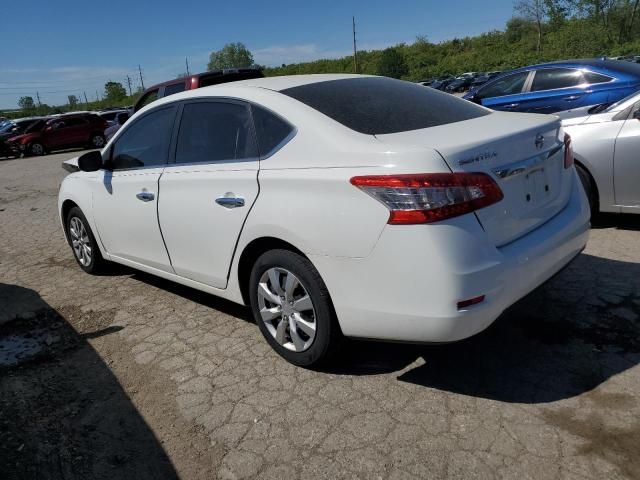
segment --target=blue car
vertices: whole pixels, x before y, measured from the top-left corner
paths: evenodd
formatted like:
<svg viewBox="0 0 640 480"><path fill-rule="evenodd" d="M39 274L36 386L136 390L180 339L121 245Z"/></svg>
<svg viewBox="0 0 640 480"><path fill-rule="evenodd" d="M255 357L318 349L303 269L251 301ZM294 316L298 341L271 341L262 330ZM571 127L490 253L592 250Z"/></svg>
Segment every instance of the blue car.
<svg viewBox="0 0 640 480"><path fill-rule="evenodd" d="M481 86L468 92L463 98L495 110L540 113L552 113L592 105L615 102L640 89L640 64L606 59L589 59L585 60L561 61L530 66L518 69L499 75Z"/></svg>

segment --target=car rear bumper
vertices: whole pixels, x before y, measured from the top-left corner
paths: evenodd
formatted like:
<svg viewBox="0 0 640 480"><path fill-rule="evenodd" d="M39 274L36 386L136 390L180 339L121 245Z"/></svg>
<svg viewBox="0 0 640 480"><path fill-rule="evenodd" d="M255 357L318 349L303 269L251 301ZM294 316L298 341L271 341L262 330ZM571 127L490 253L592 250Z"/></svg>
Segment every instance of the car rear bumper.
<svg viewBox="0 0 640 480"><path fill-rule="evenodd" d="M346 336L412 342L449 342L463 339L484 330L507 308L539 286L563 268L583 250L588 238L590 213L585 195L574 174L570 200L562 211L538 228L508 245L498 248L491 244L474 215L467 215L437 224L414 226L387 226L370 256L359 259L309 256L326 282L343 332ZM459 310L458 302L480 296L485 295L484 302Z"/></svg>

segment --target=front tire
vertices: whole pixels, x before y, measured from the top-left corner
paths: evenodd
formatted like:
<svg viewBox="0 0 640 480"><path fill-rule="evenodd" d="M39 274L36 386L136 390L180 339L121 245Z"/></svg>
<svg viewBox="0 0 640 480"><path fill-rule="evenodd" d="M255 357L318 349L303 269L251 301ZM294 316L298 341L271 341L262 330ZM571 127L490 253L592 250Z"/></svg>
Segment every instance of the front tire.
<svg viewBox="0 0 640 480"><path fill-rule="evenodd" d="M65 222L67 237L77 263L86 272L92 274L97 274L103 272L106 268L106 262L103 258L91 229L82 211L77 207L73 207L69 212Z"/></svg>
<svg viewBox="0 0 640 480"><path fill-rule="evenodd" d="M254 265L250 277L249 291L253 316L267 342L281 356L294 365L306 367L318 367L328 362L338 349L342 336L327 288L319 274L310 261L299 254L286 250L271 250L260 256Z"/></svg>
<svg viewBox="0 0 640 480"><path fill-rule="evenodd" d="M33 142L28 146L27 150L30 155L35 156L40 156L45 155L46 151L44 147L41 143L37 142Z"/></svg>

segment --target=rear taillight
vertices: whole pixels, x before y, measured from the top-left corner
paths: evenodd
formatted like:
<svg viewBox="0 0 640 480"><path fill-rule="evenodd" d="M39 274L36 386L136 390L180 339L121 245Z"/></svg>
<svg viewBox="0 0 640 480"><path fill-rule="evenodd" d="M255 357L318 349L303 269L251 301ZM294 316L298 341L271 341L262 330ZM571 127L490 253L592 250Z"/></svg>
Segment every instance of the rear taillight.
<svg viewBox="0 0 640 480"><path fill-rule="evenodd" d="M571 138L569 134L565 133L564 136L564 168L566 169L571 167L574 163L573 153L572 146Z"/></svg>
<svg viewBox="0 0 640 480"><path fill-rule="evenodd" d="M434 222L469 213L502 200L503 194L496 182L486 173L433 173L431 174L412 174L359 176L351 178L351 183L385 205L390 210L389 224L421 224Z"/></svg>

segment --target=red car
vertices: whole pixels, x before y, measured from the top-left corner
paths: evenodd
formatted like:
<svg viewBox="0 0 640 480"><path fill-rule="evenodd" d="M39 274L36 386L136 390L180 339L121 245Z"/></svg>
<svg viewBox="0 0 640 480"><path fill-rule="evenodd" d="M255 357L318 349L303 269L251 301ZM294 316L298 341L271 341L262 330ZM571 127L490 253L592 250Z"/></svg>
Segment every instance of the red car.
<svg viewBox="0 0 640 480"><path fill-rule="evenodd" d="M76 114L68 114L53 118L39 120L26 129L24 133L6 140L9 147L15 154L34 155L43 155L50 151L78 147L101 148L106 144L104 132L108 125L106 121L97 115L89 113L80 113Z"/></svg>
<svg viewBox="0 0 640 480"><path fill-rule="evenodd" d="M145 90L134 106L134 113L150 103L160 98L184 91L224 83L241 80L260 78L264 77L263 72L258 68L235 68L229 69L210 71L164 82L153 86Z"/></svg>

